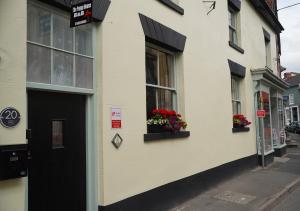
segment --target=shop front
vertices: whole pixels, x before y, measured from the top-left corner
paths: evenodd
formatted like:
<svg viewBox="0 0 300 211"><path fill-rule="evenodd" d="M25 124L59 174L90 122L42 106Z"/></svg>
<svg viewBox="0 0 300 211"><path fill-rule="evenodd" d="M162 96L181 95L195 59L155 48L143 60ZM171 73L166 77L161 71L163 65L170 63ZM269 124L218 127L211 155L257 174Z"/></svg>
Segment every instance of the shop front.
<svg viewBox="0 0 300 211"><path fill-rule="evenodd" d="M284 126L283 98L283 91L288 88L288 85L274 74L272 71L267 68L252 70L252 74L254 85L256 116L257 144L258 153L259 157L259 161L262 166L267 165L273 161L274 156L283 156L286 152L286 148Z"/></svg>

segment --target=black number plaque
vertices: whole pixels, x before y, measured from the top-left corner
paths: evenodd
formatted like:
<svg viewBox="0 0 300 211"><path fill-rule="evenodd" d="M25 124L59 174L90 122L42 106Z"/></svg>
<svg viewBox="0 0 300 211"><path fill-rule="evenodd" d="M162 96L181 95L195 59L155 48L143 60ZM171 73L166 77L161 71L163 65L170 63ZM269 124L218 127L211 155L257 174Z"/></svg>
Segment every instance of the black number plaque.
<svg viewBox="0 0 300 211"><path fill-rule="evenodd" d="M0 121L1 125L7 128L12 128L16 126L19 123L20 119L20 114L15 108L9 107L4 109L3 109L0 114Z"/></svg>

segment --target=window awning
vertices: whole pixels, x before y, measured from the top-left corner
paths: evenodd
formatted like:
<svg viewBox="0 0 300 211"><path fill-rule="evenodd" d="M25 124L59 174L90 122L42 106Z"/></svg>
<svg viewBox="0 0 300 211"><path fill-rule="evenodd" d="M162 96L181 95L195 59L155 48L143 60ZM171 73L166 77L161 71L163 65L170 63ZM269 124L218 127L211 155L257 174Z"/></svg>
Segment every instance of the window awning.
<svg viewBox="0 0 300 211"><path fill-rule="evenodd" d="M172 51L183 52L184 50L186 40L186 36L185 36L166 26L152 19L141 14L139 14L142 26L146 39L146 41L156 44L164 48L168 49Z"/></svg>
<svg viewBox="0 0 300 211"><path fill-rule="evenodd" d="M232 62L234 61L228 59L228 62L231 74L241 78L244 78L246 74L246 68L243 66L235 62Z"/></svg>

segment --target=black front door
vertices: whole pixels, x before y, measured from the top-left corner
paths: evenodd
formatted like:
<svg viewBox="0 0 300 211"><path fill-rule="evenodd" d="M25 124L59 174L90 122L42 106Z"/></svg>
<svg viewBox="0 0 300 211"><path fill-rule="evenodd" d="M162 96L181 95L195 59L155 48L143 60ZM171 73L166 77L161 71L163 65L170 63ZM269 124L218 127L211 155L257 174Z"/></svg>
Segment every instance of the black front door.
<svg viewBox="0 0 300 211"><path fill-rule="evenodd" d="M86 189L85 128L85 97L81 95L77 95L32 91L28 91L28 128L31 129L31 137L29 140L29 148L31 151L31 158L29 166L29 182L28 189L29 211L86 211Z"/></svg>

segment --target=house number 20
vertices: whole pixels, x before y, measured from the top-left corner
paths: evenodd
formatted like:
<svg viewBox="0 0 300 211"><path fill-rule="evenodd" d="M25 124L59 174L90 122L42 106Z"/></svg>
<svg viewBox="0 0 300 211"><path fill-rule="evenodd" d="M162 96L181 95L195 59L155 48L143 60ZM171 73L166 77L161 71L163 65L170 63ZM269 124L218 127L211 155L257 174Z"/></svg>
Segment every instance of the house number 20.
<svg viewBox="0 0 300 211"><path fill-rule="evenodd" d="M1 125L7 128L11 128L16 126L19 123L20 119L20 114L15 108L9 107L4 109L3 109L0 114L0 121Z"/></svg>

